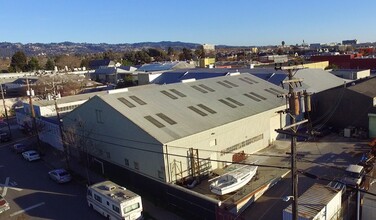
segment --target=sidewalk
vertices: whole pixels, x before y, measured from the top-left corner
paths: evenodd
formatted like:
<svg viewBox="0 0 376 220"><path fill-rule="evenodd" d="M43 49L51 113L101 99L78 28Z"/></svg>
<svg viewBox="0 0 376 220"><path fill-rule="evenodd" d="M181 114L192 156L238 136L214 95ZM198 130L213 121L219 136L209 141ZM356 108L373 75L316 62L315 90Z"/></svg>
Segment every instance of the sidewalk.
<svg viewBox="0 0 376 220"><path fill-rule="evenodd" d="M77 158L71 157L69 164L73 179L84 186L99 182L106 180L105 178L91 170L83 166L85 165L80 164ZM182 218L174 214L154 205L153 203L149 201L142 197L142 202L144 211L146 215L144 217L145 219L162 220L181 220ZM56 150L51 147L45 147L45 154L43 160L53 168L61 168L67 166L65 159L64 153L60 151Z"/></svg>

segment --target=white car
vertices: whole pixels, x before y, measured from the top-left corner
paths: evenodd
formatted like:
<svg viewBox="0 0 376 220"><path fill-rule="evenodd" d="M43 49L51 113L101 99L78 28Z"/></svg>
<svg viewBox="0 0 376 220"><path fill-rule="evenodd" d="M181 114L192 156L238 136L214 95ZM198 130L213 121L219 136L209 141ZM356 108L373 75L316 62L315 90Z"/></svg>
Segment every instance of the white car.
<svg viewBox="0 0 376 220"><path fill-rule="evenodd" d="M72 178L69 172L64 169L56 169L48 172L48 174L50 178L58 183L65 183L71 181Z"/></svg>
<svg viewBox="0 0 376 220"><path fill-rule="evenodd" d="M40 156L38 152L34 150L29 150L24 152L23 151L22 155L24 158L25 159L29 161L39 160L40 158Z"/></svg>

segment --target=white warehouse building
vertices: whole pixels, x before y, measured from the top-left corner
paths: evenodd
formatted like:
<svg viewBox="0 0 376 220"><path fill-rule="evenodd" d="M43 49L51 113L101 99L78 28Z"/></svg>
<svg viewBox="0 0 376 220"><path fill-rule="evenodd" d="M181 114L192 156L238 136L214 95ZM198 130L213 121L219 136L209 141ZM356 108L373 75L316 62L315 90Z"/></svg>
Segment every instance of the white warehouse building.
<svg viewBox="0 0 376 220"><path fill-rule="evenodd" d="M282 88L249 74L233 74L229 76L201 80L197 81L193 80L175 84L142 86L113 91L107 94L95 96L69 113L64 118L64 129L82 140L75 143L81 143L77 148L87 153L93 158L92 163L96 163L104 175L109 171L104 164L109 163L149 178L166 183L173 183L187 177L197 174L201 174L217 168L221 168L235 160L234 155L238 153L250 154L268 146L279 136L274 130L286 125L286 115L276 113L286 108L286 101L276 95L285 93ZM194 168L196 163L201 164Z"/></svg>

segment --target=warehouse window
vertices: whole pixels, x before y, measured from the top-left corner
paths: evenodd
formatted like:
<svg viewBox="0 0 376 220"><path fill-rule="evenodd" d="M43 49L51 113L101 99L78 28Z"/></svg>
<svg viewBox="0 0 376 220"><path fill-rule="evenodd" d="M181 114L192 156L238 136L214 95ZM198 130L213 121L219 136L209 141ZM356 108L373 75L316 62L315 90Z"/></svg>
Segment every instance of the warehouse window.
<svg viewBox="0 0 376 220"><path fill-rule="evenodd" d="M102 117L102 110L100 110L96 109L95 111L97 123L104 123Z"/></svg>

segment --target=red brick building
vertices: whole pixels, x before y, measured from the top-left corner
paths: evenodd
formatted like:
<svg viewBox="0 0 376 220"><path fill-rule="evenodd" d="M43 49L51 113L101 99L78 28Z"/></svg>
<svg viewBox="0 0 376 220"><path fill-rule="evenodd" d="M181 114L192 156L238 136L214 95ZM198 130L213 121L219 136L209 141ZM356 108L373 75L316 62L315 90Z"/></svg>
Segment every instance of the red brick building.
<svg viewBox="0 0 376 220"><path fill-rule="evenodd" d="M374 58L361 58L361 56L357 54L347 54L345 55L333 55L317 56L313 56L311 57L311 61L329 61L329 65L333 64L337 66L342 69L368 69L375 70L376 68L376 59Z"/></svg>

